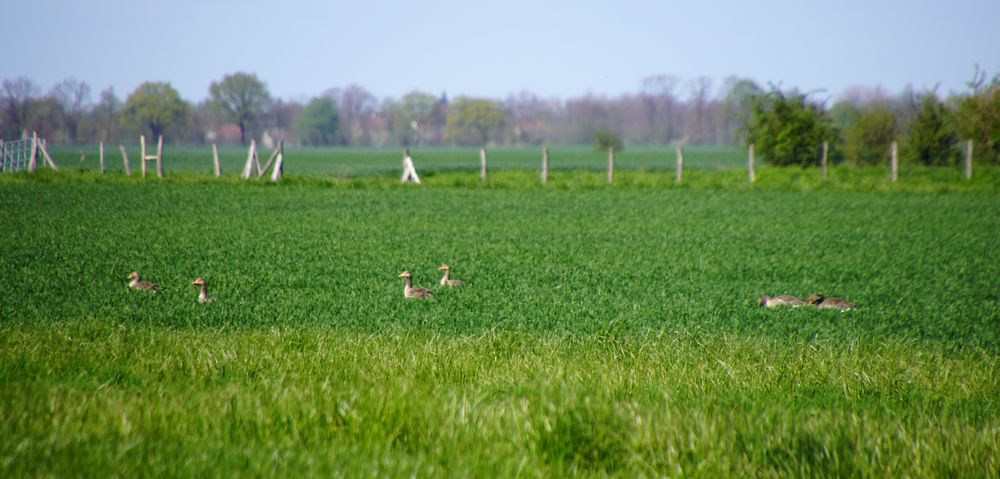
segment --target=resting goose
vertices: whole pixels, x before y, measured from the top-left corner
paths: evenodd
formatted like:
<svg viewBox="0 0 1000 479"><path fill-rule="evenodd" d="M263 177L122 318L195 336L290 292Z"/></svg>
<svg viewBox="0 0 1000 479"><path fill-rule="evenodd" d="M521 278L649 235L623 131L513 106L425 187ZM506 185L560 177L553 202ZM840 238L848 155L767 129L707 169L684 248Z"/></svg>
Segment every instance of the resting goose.
<svg viewBox="0 0 1000 479"><path fill-rule="evenodd" d="M781 306L788 306L797 307L805 305L807 303L795 296L787 295L780 295L773 297L765 295L759 299L758 304L762 307L771 308Z"/></svg>
<svg viewBox="0 0 1000 479"><path fill-rule="evenodd" d="M427 289L421 288L412 288L412 276L409 271L405 271L399 274L399 277L405 278L406 283L404 289L404 296L407 298L428 298L433 297L433 293Z"/></svg>
<svg viewBox="0 0 1000 479"><path fill-rule="evenodd" d="M128 285L130 288L153 292L160 291L163 287L159 284L147 281L140 281L140 274L137 272L132 272L127 277L130 281Z"/></svg>
<svg viewBox="0 0 1000 479"><path fill-rule="evenodd" d="M198 302L202 304L210 303L218 299L214 296L209 296L207 293L207 286L206 282L204 278L200 277L196 279L190 284L200 286L200 292L198 298Z"/></svg>
<svg viewBox="0 0 1000 479"><path fill-rule="evenodd" d="M444 264L436 269L444 271L444 275L440 281L441 286L460 286L465 284L465 281L454 279L450 279L450 272L451 268L448 264Z"/></svg>
<svg viewBox="0 0 1000 479"><path fill-rule="evenodd" d="M843 311L854 309L856 305L841 298L834 297L832 298L827 298L820 294L812 294L807 300L807 304L820 308L827 309L835 309Z"/></svg>

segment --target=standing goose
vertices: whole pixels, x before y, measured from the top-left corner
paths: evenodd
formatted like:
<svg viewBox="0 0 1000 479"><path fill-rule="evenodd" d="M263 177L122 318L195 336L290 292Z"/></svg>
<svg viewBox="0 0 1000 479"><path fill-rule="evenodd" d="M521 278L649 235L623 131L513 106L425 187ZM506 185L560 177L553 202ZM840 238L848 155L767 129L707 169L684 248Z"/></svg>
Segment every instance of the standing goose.
<svg viewBox="0 0 1000 479"><path fill-rule="evenodd" d="M460 286L465 284L465 281L454 279L450 279L450 273L451 269L448 264L444 264L437 268L439 270L444 271L444 275L440 281L441 286Z"/></svg>
<svg viewBox="0 0 1000 479"><path fill-rule="evenodd" d="M145 281L140 281L140 274L134 271L128 275L127 279L130 280L128 287L134 289L155 292L162 290L162 286L156 283Z"/></svg>
<svg viewBox="0 0 1000 479"><path fill-rule="evenodd" d="M807 304L824 309L836 309L842 311L850 310L856 308L856 305L841 298L834 297L832 298L827 298L822 295L817 293L810 296L807 300Z"/></svg>
<svg viewBox="0 0 1000 479"><path fill-rule="evenodd" d="M806 302L795 296L787 295L780 295L773 297L765 295L760 298L758 302L759 306L770 308L781 306L786 306L797 307L806 305Z"/></svg>
<svg viewBox="0 0 1000 479"><path fill-rule="evenodd" d="M405 278L404 297L409 298L429 298L434 296L432 292L423 288L412 288L412 276L409 271L405 271L399 274L399 277Z"/></svg>
<svg viewBox="0 0 1000 479"><path fill-rule="evenodd" d="M198 298L198 302L202 304L210 303L218 299L214 296L209 296L207 292L207 286L206 282L204 278L200 277L196 279L190 284L200 286L200 292Z"/></svg>

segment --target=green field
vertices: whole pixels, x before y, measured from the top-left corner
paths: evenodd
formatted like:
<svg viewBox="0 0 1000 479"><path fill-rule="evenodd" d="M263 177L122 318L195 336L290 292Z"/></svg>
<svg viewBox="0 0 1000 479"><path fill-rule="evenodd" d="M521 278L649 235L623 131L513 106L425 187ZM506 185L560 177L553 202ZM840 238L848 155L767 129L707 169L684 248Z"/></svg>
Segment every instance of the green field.
<svg viewBox="0 0 1000 479"><path fill-rule="evenodd" d="M737 477L773 476L932 477L999 477L1000 462L1000 173L987 169L967 184L951 171L919 170L891 186L880 170L836 169L827 184L814 171L771 169L751 188L733 158L718 172L709 156L682 187L674 186L671 172L638 165L611 188L603 184L601 154L557 174L546 189L516 163L536 153L511 153L511 167L486 185L479 184L476 162L451 169L445 154L429 165L427 184L416 188L397 185L398 151L358 156L372 175L338 173L328 153L293 168L285 185L209 178L211 157L163 182L81 173L61 158L62 172L0 179L0 476L191 476L242 475L520 477L575 475ZM814 292L846 297L861 306L845 314L814 309L761 310L755 300L763 294ZM405 301L398 272L413 270L416 284L438 292L432 301ZM125 276L134 269L166 287L156 295L126 289ZM469 286L450 290L436 288L437 266L446 261ZM219 301L200 306L190 281L203 275Z"/></svg>

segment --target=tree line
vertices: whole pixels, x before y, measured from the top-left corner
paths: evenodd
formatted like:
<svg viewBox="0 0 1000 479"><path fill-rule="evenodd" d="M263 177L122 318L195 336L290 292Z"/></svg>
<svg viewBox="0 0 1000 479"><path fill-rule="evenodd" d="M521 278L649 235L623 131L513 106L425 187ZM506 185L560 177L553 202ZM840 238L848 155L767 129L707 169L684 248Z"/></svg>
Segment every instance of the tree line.
<svg viewBox="0 0 1000 479"><path fill-rule="evenodd" d="M974 139L977 154L997 163L1000 152L1000 76L990 78L977 68L966 92L941 97L935 90L919 92L910 88L894 95L877 88L854 87L835 100L774 85L766 89L746 78L730 77L717 86L706 76L687 81L666 74L645 78L636 92L612 97L589 94L564 100L543 98L525 91L501 99L458 97L415 91L398 98L380 99L359 85L330 89L304 103L273 98L264 82L255 75L236 71L210 84L207 97L197 103L186 102L168 82L145 82L122 99L109 87L93 97L89 84L69 77L44 94L29 78L4 78L0 92L0 137L12 140L34 130L54 143L69 144L130 141L140 134L164 135L169 142L192 144L242 144L265 135L295 145L396 146L590 144L642 145L695 144L729 145L754 143L766 161L779 164L810 164L819 160L815 153L821 143L830 143L832 159L858 164L883 162L889 143L902 139L904 157L926 164L957 162L959 139Z"/></svg>

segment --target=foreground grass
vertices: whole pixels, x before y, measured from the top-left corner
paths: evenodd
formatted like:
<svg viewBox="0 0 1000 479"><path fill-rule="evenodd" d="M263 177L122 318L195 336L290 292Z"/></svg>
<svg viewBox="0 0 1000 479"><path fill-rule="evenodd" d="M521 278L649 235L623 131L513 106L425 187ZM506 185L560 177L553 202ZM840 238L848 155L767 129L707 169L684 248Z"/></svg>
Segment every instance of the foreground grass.
<svg viewBox="0 0 1000 479"><path fill-rule="evenodd" d="M660 188L654 178L608 188L587 182L598 173L569 172L544 189L512 177L508 184L455 188L478 180L460 173L435 173L422 188L403 188L393 182L292 177L283 185L208 180L197 174L160 182L67 173L1 179L0 196L0 475L152 475L522 476L581 475L742 477L786 475L996 477L1000 471L1000 313L997 196L989 182L965 192L943 192L939 185L881 193L778 184L743 191L710 185ZM808 309L761 311L753 301L762 294L815 292L844 296L861 304L860 310L842 314ZM418 285L431 285L439 263L448 261L472 287L441 291L433 302L404 301L398 271L414 270ZM135 268L167 289L153 297L126 290L123 277ZM204 275L220 302L198 306L190 280Z"/></svg>
<svg viewBox="0 0 1000 479"><path fill-rule="evenodd" d="M5 471L16 474L214 475L222 471L288 475L360 475L535 476L601 472L626 475L768 476L784 475L997 477L1000 430L996 416L998 381L997 358L981 354L941 355L895 341L847 344L792 342L759 338L688 334L555 336L489 332L459 336L417 332L358 334L316 327L263 330L170 330L91 320L1 331L0 343L3 444L0 449Z"/></svg>

